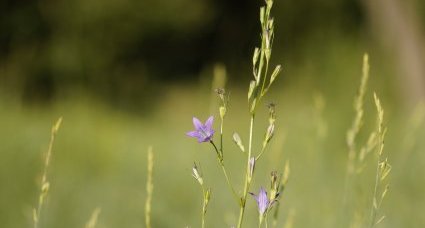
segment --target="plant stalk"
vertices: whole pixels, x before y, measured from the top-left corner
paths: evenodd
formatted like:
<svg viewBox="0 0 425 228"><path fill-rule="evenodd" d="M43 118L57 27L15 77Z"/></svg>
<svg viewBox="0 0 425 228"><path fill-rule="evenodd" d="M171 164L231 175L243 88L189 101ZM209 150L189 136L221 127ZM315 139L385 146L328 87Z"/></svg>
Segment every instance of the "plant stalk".
<svg viewBox="0 0 425 228"><path fill-rule="evenodd" d="M223 172L226 179L226 182L231 191L234 198L237 204L239 204L239 197L234 189L233 185L231 183L230 178L225 167L224 163L223 158L221 155L221 154L216 146L213 141L210 141L210 142L213 146L218 156L218 160L222 169Z"/></svg>
<svg viewBox="0 0 425 228"><path fill-rule="evenodd" d="M245 179L244 189L242 199L241 197L240 211L237 228L241 228L242 226L243 218L246 204L246 200L247 194L249 190L250 184L250 179L248 178L250 169L249 168L249 160L251 156L252 152L252 144L253 134L254 118L254 114L251 115L250 124L249 143L248 155L247 160L247 165Z"/></svg>

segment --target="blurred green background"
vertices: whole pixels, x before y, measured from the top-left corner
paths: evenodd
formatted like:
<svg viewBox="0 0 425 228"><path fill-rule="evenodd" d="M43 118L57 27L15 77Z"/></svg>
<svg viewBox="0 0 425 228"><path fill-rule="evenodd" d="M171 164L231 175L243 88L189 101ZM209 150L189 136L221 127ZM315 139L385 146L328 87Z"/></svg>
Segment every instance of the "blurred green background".
<svg viewBox="0 0 425 228"><path fill-rule="evenodd" d="M154 170L153 227L200 227L201 194L199 187L191 175L193 160L201 163L205 181L213 190L212 199L207 216L207 227L229 227L237 222L238 207L232 201L210 145L200 144L184 135L192 128L191 120L194 115L204 121L210 114L218 118L217 102L213 90L214 69L225 65L228 77L226 88L232 94L225 130L226 164L237 189L242 189L244 156L231 141L231 135L236 130L247 143L249 118L246 97L249 81L252 77L251 58L254 48L259 42L260 29L258 15L262 1L190 0L158 1L78 0L70 1L58 0L22 1L2 0L0 7L0 227L31 227L32 208L37 204L43 165L43 158L48 146L51 125L61 115L65 119L55 142L51 166L49 167L50 193L42 214L41 227L83 227L96 207L102 207L98 227L143 227L146 178L146 158L148 145L153 145L155 160ZM376 115L372 95L375 90L383 102L388 129L385 150L393 167L390 179L390 191L381 209L387 216L380 227L424 227L425 183L422 175L425 171L425 102L425 2L418 0L355 0L333 1L329 0L287 1L276 0L274 6L276 33L271 65L282 64L283 72L266 100L276 102L278 115L276 135L262 162L258 164L252 192L269 185L269 171L274 170L282 172L286 159L291 163L291 177L281 201L278 227L283 227L292 211L295 227L343 227L341 221L349 221L352 217L341 217L347 156L346 133L354 117L353 100L360 82L363 52L370 54L371 74L365 101L365 122L357 143L362 146L370 130L374 128ZM370 157L360 185L355 190L362 213L368 217L374 178L374 158ZM255 201L249 198L245 227L257 227L257 215ZM259 111L255 134L260 137L267 126L267 110L264 105ZM259 147L261 139L255 138L254 149Z"/></svg>

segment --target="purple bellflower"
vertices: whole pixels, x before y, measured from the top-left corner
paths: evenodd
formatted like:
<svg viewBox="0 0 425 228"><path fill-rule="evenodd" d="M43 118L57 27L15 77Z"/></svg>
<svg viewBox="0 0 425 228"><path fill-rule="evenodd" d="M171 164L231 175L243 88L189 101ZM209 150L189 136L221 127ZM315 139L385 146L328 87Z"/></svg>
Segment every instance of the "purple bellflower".
<svg viewBox="0 0 425 228"><path fill-rule="evenodd" d="M197 138L197 139L199 143L203 142L207 142L211 141L213 136L215 132L212 128L213 122L213 116L211 116L206 120L205 124L201 124L203 123L198 119L195 117L193 117L193 124L196 130L186 133L186 135L192 137Z"/></svg>
<svg viewBox="0 0 425 228"><path fill-rule="evenodd" d="M258 207L258 208L260 215L264 215L271 206L271 204L267 196L267 193L263 187L261 187L258 195L256 195L252 193L250 193L255 199L257 203Z"/></svg>
<svg viewBox="0 0 425 228"><path fill-rule="evenodd" d="M252 193L250 193L255 199L257 203L260 216L261 217L265 215L268 211L270 209L271 209L275 202L279 201L278 200L279 194L280 196L279 192L276 192L274 196L271 196L274 198L269 199L267 195L267 193L263 187L261 187L258 195L256 195ZM273 193L273 188L272 191Z"/></svg>

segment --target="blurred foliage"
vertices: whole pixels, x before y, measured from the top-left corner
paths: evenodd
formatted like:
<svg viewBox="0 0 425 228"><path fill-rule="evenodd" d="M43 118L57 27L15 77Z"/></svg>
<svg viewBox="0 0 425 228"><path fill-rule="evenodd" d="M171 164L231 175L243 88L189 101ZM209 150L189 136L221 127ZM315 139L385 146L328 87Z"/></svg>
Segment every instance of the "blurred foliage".
<svg viewBox="0 0 425 228"><path fill-rule="evenodd" d="M141 97L150 93L155 84L185 79L193 80L206 68L217 62L225 62L234 78L245 78L245 72L240 71L241 66L248 70L251 52L259 37L258 9L262 1L190 0L160 1L146 0L141 1L129 0L122 1L116 0L101 1L97 0L55 1L50 0L30 1L19 1L5 0L0 3L0 77L2 88L22 96L24 100L48 101L63 93L72 93L76 90L85 90L111 100L139 102ZM301 50L306 43L316 42L317 37L333 31L345 34L356 34L364 25L364 17L358 2L354 0L344 1L316 0L312 1L289 1L277 2L275 13L279 40L276 47L282 51L280 56L292 56L305 54Z"/></svg>

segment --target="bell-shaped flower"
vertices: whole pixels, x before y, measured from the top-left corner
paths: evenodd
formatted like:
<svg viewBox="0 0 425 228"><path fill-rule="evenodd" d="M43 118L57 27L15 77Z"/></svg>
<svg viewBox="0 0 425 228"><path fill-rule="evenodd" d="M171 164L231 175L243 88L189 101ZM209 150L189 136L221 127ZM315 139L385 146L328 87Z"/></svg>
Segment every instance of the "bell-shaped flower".
<svg viewBox="0 0 425 228"><path fill-rule="evenodd" d="M197 139L199 143L203 142L207 142L211 141L213 136L215 132L212 128L213 122L213 116L210 116L204 124L198 119L195 117L193 117L193 124L195 128L196 129L185 134L188 136L193 137Z"/></svg>
<svg viewBox="0 0 425 228"><path fill-rule="evenodd" d="M263 216L271 209L275 202L279 201L278 200L279 193L274 195L272 199L270 199L268 198L266 190L262 187L261 187L259 192L258 195L251 193L250 193L255 199L257 203L260 216L261 217Z"/></svg>
<svg viewBox="0 0 425 228"><path fill-rule="evenodd" d="M263 187L261 187L258 195L256 195L252 193L250 193L255 199L257 203L258 207L258 208L260 215L264 215L267 211L271 205L269 200L267 196L267 193Z"/></svg>

